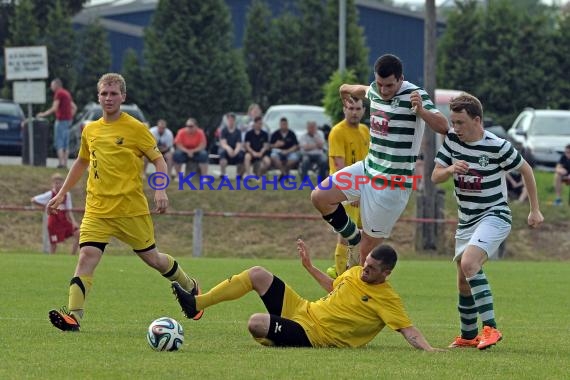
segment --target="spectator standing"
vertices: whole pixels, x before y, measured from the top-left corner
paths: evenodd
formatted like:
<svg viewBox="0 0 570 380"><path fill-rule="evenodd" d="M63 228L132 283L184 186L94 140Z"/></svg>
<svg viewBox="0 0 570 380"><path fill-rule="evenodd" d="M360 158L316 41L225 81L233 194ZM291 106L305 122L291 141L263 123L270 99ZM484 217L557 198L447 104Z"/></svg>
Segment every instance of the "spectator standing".
<svg viewBox="0 0 570 380"><path fill-rule="evenodd" d="M199 128L197 120L193 118L188 118L183 129L182 128L178 131L174 140L175 150L173 157L174 165L177 173L181 172L181 165L193 162L197 163L200 171L200 175L207 175L209 154L206 149L207 145L207 139L203 130Z"/></svg>
<svg viewBox="0 0 570 380"><path fill-rule="evenodd" d="M67 163L69 151L69 130L74 116L77 110L77 107L72 98L70 92L63 87L61 79L56 78L51 82L50 87L54 94L53 99L52 106L48 109L37 114L37 117L43 118L51 114L55 113L54 133L54 147L57 153L59 163L57 168L67 168Z"/></svg>
<svg viewBox="0 0 570 380"><path fill-rule="evenodd" d="M262 129L262 117L257 115L254 119L253 128L246 133L245 138L245 150L246 152L244 160L244 169L246 175L251 174L252 166L256 176L261 177L271 165L271 161L269 157L270 153L269 136L267 132Z"/></svg>
<svg viewBox="0 0 570 380"><path fill-rule="evenodd" d="M47 222L47 227L50 244L50 254L56 254L57 244L61 243L72 236L73 240L71 251L71 255L75 255L79 248L79 227L73 215L71 193L67 192L64 196L64 200L55 212L48 215ZM64 180L63 176L58 173L54 173L51 178L52 189L44 193L35 196L30 200L34 204L45 208L50 200L59 192L62 187Z"/></svg>
<svg viewBox="0 0 570 380"><path fill-rule="evenodd" d="M221 174L219 175L222 177L226 176L226 168L228 164L232 165L236 165L237 173L239 176L243 175L244 169L243 163L244 159L244 154L242 142L242 135L241 131L237 129L236 122L236 117L235 113L229 113L226 115L227 125L222 129L220 139L220 149L219 153L220 157L220 162L219 160Z"/></svg>
<svg viewBox="0 0 570 380"><path fill-rule="evenodd" d="M323 132L318 129L315 121L307 121L307 132L301 136L299 144L300 146L301 158L300 175L303 180L308 174L310 169L315 166L319 181L323 181L327 174L327 156L325 152L325 140Z"/></svg>
<svg viewBox="0 0 570 380"><path fill-rule="evenodd" d="M271 160L274 167L280 171L280 179L289 174L290 170L296 167L299 161L299 155L298 151L299 147L298 141L295 133L288 129L288 119L283 116L280 120L279 129L272 134L270 142L272 150L271 155Z"/></svg>

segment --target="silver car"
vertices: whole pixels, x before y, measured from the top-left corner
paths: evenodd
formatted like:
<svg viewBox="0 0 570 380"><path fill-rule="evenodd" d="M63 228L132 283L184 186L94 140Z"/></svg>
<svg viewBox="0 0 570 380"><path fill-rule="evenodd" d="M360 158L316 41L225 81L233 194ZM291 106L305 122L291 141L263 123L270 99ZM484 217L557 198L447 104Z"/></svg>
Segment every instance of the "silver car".
<svg viewBox="0 0 570 380"><path fill-rule="evenodd" d="M327 129L330 130L332 123L331 119L325 112L324 107L309 105L275 105L268 108L263 118L263 125L272 133L278 130L281 117L287 117L289 129L293 131L296 134L298 139L305 133L306 133L308 121L315 121L320 130L324 131L326 136L328 136Z"/></svg>
<svg viewBox="0 0 570 380"><path fill-rule="evenodd" d="M552 169L558 162L564 151L566 145L570 144L570 111L566 110L532 109L525 109L516 119L512 126L508 131L508 135L521 146L524 151L531 157L536 165L540 165Z"/></svg>

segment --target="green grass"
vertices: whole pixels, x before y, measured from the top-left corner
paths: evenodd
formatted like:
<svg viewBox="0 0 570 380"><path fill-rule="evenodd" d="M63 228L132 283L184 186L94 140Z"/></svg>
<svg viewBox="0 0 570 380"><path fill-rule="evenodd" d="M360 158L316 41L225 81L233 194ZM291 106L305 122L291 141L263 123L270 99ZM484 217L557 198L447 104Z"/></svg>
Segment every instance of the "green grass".
<svg viewBox="0 0 570 380"><path fill-rule="evenodd" d="M494 291L497 319L505 339L488 351L458 350L441 353L427 353L412 349L398 333L386 329L364 349L277 349L260 346L251 339L246 328L248 315L265 310L257 295L252 293L239 300L210 307L199 322L184 319L164 279L134 257L106 254L98 269L93 290L88 299L86 316L79 334L63 333L52 327L47 319L47 310L67 303L67 285L76 263L76 258L64 255L52 256L20 252L2 254L0 321L0 379L171 379L178 378L201 379L542 379L567 379L570 372L570 332L568 320L570 305L566 284L570 274L570 262L490 262L485 268ZM449 260L415 261L402 259L392 276L392 282L403 298L412 320L434 346L445 347L458 332L458 319L456 310L455 267ZM228 276L254 265L262 265L275 272L305 297L314 299L324 294L296 260L205 258L183 258L179 261L189 273L200 279L206 290ZM186 341L181 351L173 353L151 351L145 340L146 329L151 320L161 316L172 316L182 323L186 332ZM315 262L321 267L330 265L328 260Z"/></svg>

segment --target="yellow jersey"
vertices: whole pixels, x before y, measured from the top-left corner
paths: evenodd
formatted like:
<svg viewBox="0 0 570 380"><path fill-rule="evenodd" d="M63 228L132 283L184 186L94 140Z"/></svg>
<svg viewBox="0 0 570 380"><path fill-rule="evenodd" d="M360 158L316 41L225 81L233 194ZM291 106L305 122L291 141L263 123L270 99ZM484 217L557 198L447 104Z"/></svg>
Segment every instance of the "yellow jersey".
<svg viewBox="0 0 570 380"><path fill-rule="evenodd" d="M370 142L370 133L368 127L363 124L359 124L358 128L349 127L345 119L337 124L332 128L328 138L329 162L329 170L332 175L336 170L333 157L344 157L345 161L345 166L349 166L364 159L367 155Z"/></svg>
<svg viewBox="0 0 570 380"><path fill-rule="evenodd" d="M413 325L406 312L401 299L392 287L388 281L381 284L367 284L360 279L363 268L359 266L355 266L346 271L334 280L332 291L324 297L314 302L307 302L306 313L302 313L293 319L304 327L310 340L314 347L357 347L365 345L369 342L386 326L396 331Z"/></svg>
<svg viewBox="0 0 570 380"><path fill-rule="evenodd" d="M149 209L147 200L143 190L141 174L143 167L143 154L151 161L162 155L156 145L156 141L146 126L135 118L123 112L117 120L108 123L102 118L88 124L84 129L81 136L81 145L78 157L89 161L90 166L87 187L85 214L103 218L128 217L149 214Z"/></svg>

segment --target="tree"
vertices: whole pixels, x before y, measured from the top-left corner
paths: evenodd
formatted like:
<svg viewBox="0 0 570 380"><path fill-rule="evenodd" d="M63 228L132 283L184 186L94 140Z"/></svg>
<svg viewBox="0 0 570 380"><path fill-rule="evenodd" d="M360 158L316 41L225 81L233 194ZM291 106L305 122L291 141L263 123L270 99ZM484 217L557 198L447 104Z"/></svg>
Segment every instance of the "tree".
<svg viewBox="0 0 570 380"><path fill-rule="evenodd" d="M76 14L82 10L83 6L89 0L33 0L33 14L39 25L42 30L45 30L49 23L49 15L50 11L57 7L58 2L62 8L65 9L68 14L72 16Z"/></svg>
<svg viewBox="0 0 570 380"><path fill-rule="evenodd" d="M346 68L353 71L356 76L356 83L366 83L371 75L371 70L368 63L369 50L366 45L363 28L358 25L358 12L354 0L346 0ZM324 25L327 31L325 44L327 57L326 60L334 64L331 69L336 70L336 62L338 62L339 7L338 0L328 0L327 11L327 16L328 22Z"/></svg>
<svg viewBox="0 0 570 380"><path fill-rule="evenodd" d="M33 15L33 4L32 0L21 0L14 9L14 18L10 21L9 28L9 37L7 40L7 46L32 46L37 45L39 34L39 27Z"/></svg>
<svg viewBox="0 0 570 380"><path fill-rule="evenodd" d="M481 46L479 30L482 20L482 14L476 0L471 0L464 2L456 2L456 10L449 14L445 31L439 42L437 73L437 81L441 88L460 89L474 94L478 93L479 84L481 80L480 63Z"/></svg>
<svg viewBox="0 0 570 380"><path fill-rule="evenodd" d="M75 88L74 97L75 102L80 106L92 101L97 101L97 91L96 87L99 77L110 70L111 63L110 47L107 32L97 19L89 24L77 34L79 51L76 62L77 78L77 84Z"/></svg>
<svg viewBox="0 0 570 380"><path fill-rule="evenodd" d="M75 62L76 52L74 42L74 32L71 23L71 17L58 0L55 7L51 9L48 15L48 22L42 42L47 46L48 56L48 63L50 78L60 78L64 84L65 87L73 91L76 84L76 71Z"/></svg>
<svg viewBox="0 0 570 380"><path fill-rule="evenodd" d="M10 46L14 47L21 46L34 46L38 44L39 32L38 26L32 12L33 8L32 0L21 0L14 9L14 16L11 20L8 28L10 37L6 40L6 46ZM2 90L1 97L7 98L11 98L11 86L8 82L4 82Z"/></svg>
<svg viewBox="0 0 570 380"><path fill-rule="evenodd" d="M492 117L495 123L508 127L520 111L526 107L542 108L556 104L557 85L562 81L553 81L554 77L565 77L559 70L568 58L559 52L564 51L567 42L563 40L556 41L554 35L555 22L552 16L552 10L535 0L524 0L534 11L529 12L517 3L506 0L493 0L485 9L473 1L462 3L456 1L457 10L449 14L447 27L440 45L438 74L439 80L443 87L455 88L467 91L480 98L484 105L486 117Z"/></svg>
<svg viewBox="0 0 570 380"><path fill-rule="evenodd" d="M326 113L331 117L333 126L344 119L343 105L339 93L339 87L344 83L348 83L353 84L358 83L357 77L352 70L346 70L342 73L337 70L331 76L328 82L324 86L324 97L322 102Z"/></svg>
<svg viewBox="0 0 570 380"><path fill-rule="evenodd" d="M277 81L268 90L268 99L271 104L280 104L301 103L301 90L302 82L305 78L305 74L301 62L299 48L302 38L299 19L292 14L290 10L286 10L280 17L272 20L276 31L273 46L275 67L277 68Z"/></svg>
<svg viewBox="0 0 570 380"><path fill-rule="evenodd" d="M564 79L570 71L570 46L567 41L570 41L570 3L567 4L568 11L561 13L558 23L558 27L554 36L554 43L552 44L555 48L549 58L558 63L550 74L550 80L544 81L553 86L552 87L549 98L549 105L553 108L566 109L570 109L570 97L567 95L570 94L570 81Z"/></svg>
<svg viewBox="0 0 570 380"><path fill-rule="evenodd" d="M271 11L264 0L254 0L248 10L246 18L246 25L244 37L244 46L243 51L249 80L252 90L252 97L253 101L259 104L263 109L267 109L270 105L266 90L277 83L277 70L274 59L273 42L275 39L275 32L271 21L272 17Z"/></svg>
<svg viewBox="0 0 570 380"><path fill-rule="evenodd" d="M156 114L167 115L172 125L182 125L185 119L191 116L196 118L201 126L212 133L223 114L228 111L245 109L250 99L251 89L248 82L243 57L232 46L233 37L231 29L230 12L223 0L199 1L173 0L165 0L159 2L151 24L145 31L145 39L144 55L148 71L148 80L152 85L152 97L149 97L146 107L152 110L151 117L156 118Z"/></svg>
<svg viewBox="0 0 570 380"><path fill-rule="evenodd" d="M302 69L303 75L302 80L299 81L299 97L298 101L304 104L320 104L322 100L322 87L337 67L338 60L331 60L325 49L327 40L327 26L333 21L328 18L327 12L326 3L321 0L297 0L296 4L299 15L299 32L302 37L296 47L296 56Z"/></svg>
<svg viewBox="0 0 570 380"><path fill-rule="evenodd" d="M127 103L136 103L146 114L150 114L150 110L145 107L149 98L147 91L147 82L144 76L144 70L138 55L135 50L129 48L125 52L123 57L122 74L128 84L127 93ZM166 117L158 116L164 118Z"/></svg>

